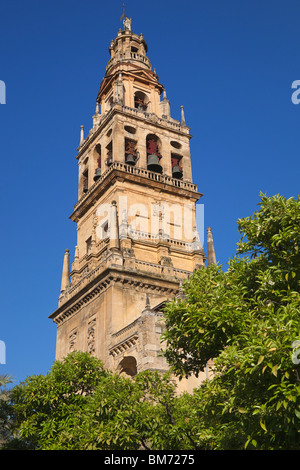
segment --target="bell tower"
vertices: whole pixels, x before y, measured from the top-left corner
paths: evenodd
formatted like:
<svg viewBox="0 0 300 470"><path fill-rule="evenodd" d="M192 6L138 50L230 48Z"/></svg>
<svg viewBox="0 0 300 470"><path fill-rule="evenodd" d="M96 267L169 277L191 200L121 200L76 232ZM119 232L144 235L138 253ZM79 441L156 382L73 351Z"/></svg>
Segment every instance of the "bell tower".
<svg viewBox="0 0 300 470"><path fill-rule="evenodd" d="M77 225L77 241L73 262L69 263L69 249L65 252L58 309L49 316L57 325L56 359L61 359L73 350L88 351L101 359L108 368L132 375L144 369L167 370L166 360L159 354L162 347L160 337L164 327L161 309L164 302L180 294L180 285L193 271L203 266L205 258L196 227L196 202L202 197L192 179L190 144L191 137L181 106L181 121L172 118L167 94L147 56L148 47L142 34L138 35L131 32L131 19L124 18L124 26L109 46L110 58L97 96L92 128L87 135L81 130L77 157L78 165L78 200L70 217Z"/></svg>

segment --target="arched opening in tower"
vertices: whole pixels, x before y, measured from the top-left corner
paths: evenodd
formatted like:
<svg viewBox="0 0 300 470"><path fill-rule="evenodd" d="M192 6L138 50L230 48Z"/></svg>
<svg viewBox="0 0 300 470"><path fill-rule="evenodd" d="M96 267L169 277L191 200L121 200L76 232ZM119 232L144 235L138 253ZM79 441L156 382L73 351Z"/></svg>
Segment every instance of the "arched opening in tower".
<svg viewBox="0 0 300 470"><path fill-rule="evenodd" d="M136 375L137 373L137 362L135 358L136 357L130 356L126 357L119 363L118 369L120 374L124 374L128 375L132 377Z"/></svg>
<svg viewBox="0 0 300 470"><path fill-rule="evenodd" d="M143 111L147 111L149 100L146 94L140 91L137 91L134 96L134 106L135 108Z"/></svg>

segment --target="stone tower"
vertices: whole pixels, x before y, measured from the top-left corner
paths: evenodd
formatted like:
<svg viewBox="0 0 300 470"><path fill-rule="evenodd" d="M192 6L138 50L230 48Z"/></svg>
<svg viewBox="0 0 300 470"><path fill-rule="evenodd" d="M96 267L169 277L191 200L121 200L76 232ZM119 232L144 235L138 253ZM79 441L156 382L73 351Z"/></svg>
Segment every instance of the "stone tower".
<svg viewBox="0 0 300 470"><path fill-rule="evenodd" d="M92 129L86 137L82 127L77 157L79 174L78 200L70 217L77 225L77 244L71 267L69 260L69 250L65 251L59 307L50 317L57 325L56 359L61 359L73 350L88 351L101 359L108 368L132 375L144 369L167 370L168 366L160 353L162 346L160 337L164 327L161 307L165 301L179 295L181 283L196 269L204 265L204 254L196 228L195 206L201 195L192 179L189 129L186 124L183 107L181 107L181 122L172 118L166 93L147 56L147 45L142 34L138 35L131 32L131 20L125 18L123 28L109 46L110 59L97 97Z"/></svg>

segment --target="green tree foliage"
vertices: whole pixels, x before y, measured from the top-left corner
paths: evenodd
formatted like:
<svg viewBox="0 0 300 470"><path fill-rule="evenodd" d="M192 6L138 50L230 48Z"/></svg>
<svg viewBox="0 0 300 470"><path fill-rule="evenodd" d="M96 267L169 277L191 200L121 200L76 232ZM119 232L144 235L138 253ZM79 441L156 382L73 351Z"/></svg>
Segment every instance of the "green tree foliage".
<svg viewBox="0 0 300 470"><path fill-rule="evenodd" d="M11 433L9 415L9 408L10 390L6 387L12 383L12 378L7 375L0 375L0 443L6 442L9 438Z"/></svg>
<svg viewBox="0 0 300 470"><path fill-rule="evenodd" d="M253 216L238 220L238 226L242 237L238 245L237 255L230 260L227 272L214 265L195 272L184 285L184 297L168 303L165 309L166 330L163 339L166 345L166 356L174 373L181 378L204 370L208 361L214 359L213 379L205 382L191 394L176 395L176 387L168 374L163 375L156 372L143 372L132 378L117 375L105 369L100 361L86 353L72 353L62 361L56 361L47 375L30 377L11 391L9 407L5 406L6 443L1 447L13 449L95 449L110 450L155 449L159 450L216 449L299 449L300 395L300 262L299 254L300 238L300 199L286 199L281 196L268 197L261 194L260 206Z"/></svg>
<svg viewBox="0 0 300 470"><path fill-rule="evenodd" d="M184 286L185 299L175 300L167 305L165 312L167 328L164 337L167 344L166 356L174 371L180 377L200 373L210 359L214 359L214 378L195 391L194 396L199 421L202 428L198 430L198 447L213 449L299 449L300 397L300 369L297 349L300 343L300 296L299 292L300 270L299 248L300 244L300 199L286 199L281 196L268 197L261 194L260 208L253 216L238 220L238 226L243 238L238 245L238 255L230 260L228 271L224 273L219 266L211 266L194 273Z"/></svg>
<svg viewBox="0 0 300 470"><path fill-rule="evenodd" d="M35 376L27 378L25 382L15 387L12 392L10 416L14 425L13 438L5 447L9 449L76 450L87 450L170 449L189 449L196 445L193 439L193 421L186 421L187 406L185 397L185 407L180 406L179 399L175 393L175 386L168 376L153 372L144 372L137 375L134 379L118 375L104 369L101 362L87 353L76 352L70 354L62 361L56 361L47 376Z"/></svg>

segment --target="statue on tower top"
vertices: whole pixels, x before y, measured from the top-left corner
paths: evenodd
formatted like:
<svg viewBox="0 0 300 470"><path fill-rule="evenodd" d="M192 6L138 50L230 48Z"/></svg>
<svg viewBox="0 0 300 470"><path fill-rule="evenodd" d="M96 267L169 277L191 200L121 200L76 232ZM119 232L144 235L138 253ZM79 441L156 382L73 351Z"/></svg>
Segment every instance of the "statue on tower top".
<svg viewBox="0 0 300 470"><path fill-rule="evenodd" d="M133 20L126 17L123 21L125 32L126 30L131 31L131 21Z"/></svg>
<svg viewBox="0 0 300 470"><path fill-rule="evenodd" d="M123 12L121 16L120 21L124 20L123 21L123 23L125 31L128 30L126 31L131 31L131 22L132 20L127 17L125 19L125 4L123 4Z"/></svg>

